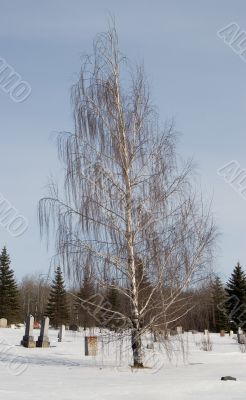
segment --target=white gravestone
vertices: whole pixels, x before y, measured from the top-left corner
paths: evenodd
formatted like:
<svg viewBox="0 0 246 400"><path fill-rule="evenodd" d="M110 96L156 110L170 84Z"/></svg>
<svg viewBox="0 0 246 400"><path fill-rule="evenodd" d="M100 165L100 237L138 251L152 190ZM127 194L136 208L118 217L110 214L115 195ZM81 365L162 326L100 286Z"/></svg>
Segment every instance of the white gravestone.
<svg viewBox="0 0 246 400"><path fill-rule="evenodd" d="M177 334L182 334L183 330L182 331L182 326L178 326L176 329Z"/></svg>
<svg viewBox="0 0 246 400"><path fill-rule="evenodd" d="M1 318L0 321L0 328L7 328L7 319L3 318Z"/></svg>
<svg viewBox="0 0 246 400"><path fill-rule="evenodd" d="M58 342L62 342L65 336L65 325L61 325L59 329L58 338Z"/></svg>
<svg viewBox="0 0 246 400"><path fill-rule="evenodd" d="M49 324L49 319L48 317L44 317L42 320L41 325L40 334L38 338L38 342L37 340L36 345L38 347L46 348L51 346L50 345L48 334Z"/></svg>

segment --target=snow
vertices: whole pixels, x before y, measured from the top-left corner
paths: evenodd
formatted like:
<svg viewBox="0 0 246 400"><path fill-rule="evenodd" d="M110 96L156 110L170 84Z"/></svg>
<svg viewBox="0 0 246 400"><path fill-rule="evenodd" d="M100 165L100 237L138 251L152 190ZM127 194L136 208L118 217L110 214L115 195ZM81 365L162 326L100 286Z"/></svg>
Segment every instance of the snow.
<svg viewBox="0 0 246 400"><path fill-rule="evenodd" d="M227 335L223 338L216 334L211 334L211 339L213 343L213 349L210 353L200 349L202 334L185 333L180 337L173 337L167 348L155 342L155 350L145 350L146 364L150 367L143 370L133 371L130 366L131 362L131 355L127 348L129 344L127 340L109 343L106 335L99 345L99 355L95 357L84 357L84 332L67 332L63 343L57 343L58 331L50 330L51 347L47 349L26 349L20 346L20 341L25 333L23 329L0 329L0 399L9 400L27 400L31 399L66 400L111 400L132 399L137 400L174 399L187 399L236 400L245 398L246 388L246 353L241 353L237 341ZM230 375L236 377L237 381L222 382L220 377ZM151 337L146 337L144 348L149 341ZM35 339L39 332L35 330Z"/></svg>

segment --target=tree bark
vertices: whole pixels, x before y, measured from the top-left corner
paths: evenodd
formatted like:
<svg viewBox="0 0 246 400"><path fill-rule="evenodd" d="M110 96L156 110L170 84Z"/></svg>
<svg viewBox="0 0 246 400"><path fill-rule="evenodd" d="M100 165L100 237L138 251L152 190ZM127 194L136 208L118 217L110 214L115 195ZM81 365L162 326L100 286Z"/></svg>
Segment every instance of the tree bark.
<svg viewBox="0 0 246 400"><path fill-rule="evenodd" d="M133 361L133 366L137 368L143 368L142 349L141 331L139 328L135 328L135 326L132 330L132 338L131 336L132 342Z"/></svg>

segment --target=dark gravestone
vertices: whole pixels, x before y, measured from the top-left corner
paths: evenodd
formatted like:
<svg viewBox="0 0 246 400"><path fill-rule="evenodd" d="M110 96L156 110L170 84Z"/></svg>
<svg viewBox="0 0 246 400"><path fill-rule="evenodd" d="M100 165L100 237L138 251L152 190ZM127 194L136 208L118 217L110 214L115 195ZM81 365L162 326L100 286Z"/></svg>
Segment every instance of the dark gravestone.
<svg viewBox="0 0 246 400"><path fill-rule="evenodd" d="M27 348L34 348L36 347L36 343L34 340L33 331L34 319L35 318L31 315L26 318L25 333L25 334L21 342L21 345Z"/></svg>

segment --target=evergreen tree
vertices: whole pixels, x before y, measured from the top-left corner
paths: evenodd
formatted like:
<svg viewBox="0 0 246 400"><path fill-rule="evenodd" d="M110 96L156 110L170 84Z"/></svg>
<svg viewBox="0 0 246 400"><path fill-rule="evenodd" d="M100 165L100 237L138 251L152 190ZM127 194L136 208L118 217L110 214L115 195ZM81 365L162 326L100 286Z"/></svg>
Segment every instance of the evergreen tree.
<svg viewBox="0 0 246 400"><path fill-rule="evenodd" d="M220 330L227 330L229 321L228 320L228 314L226 305L227 297L226 292L221 281L219 277L217 276L212 284L212 297L213 319L213 328L216 332L220 332Z"/></svg>
<svg viewBox="0 0 246 400"><path fill-rule="evenodd" d="M56 328L62 324L67 324L69 321L69 310L66 295L66 291L61 269L62 268L58 267L55 272L55 277L52 283L51 290L47 306L46 314L50 319L50 324Z"/></svg>
<svg viewBox="0 0 246 400"><path fill-rule="evenodd" d="M14 276L14 271L10 267L11 262L5 246L1 252L0 259L0 318L6 318L9 323L13 323L18 322L20 309L19 294L16 282Z"/></svg>
<svg viewBox="0 0 246 400"><path fill-rule="evenodd" d="M245 316L246 298L246 276L239 262L238 262L234 269L232 274L227 284L226 291L228 296L227 305L228 312L230 320L230 325L232 329L238 329L238 327L242 327L245 323L246 315Z"/></svg>
<svg viewBox="0 0 246 400"><path fill-rule="evenodd" d="M76 317L76 324L81 325L85 328L84 329L92 327L97 325L97 319L92 316L95 314L95 307L93 307L88 303L86 302L87 300L93 302L94 297L96 297L96 294L93 282L92 281L90 272L88 267L87 269L86 267L83 281L81 285L80 290L77 294L77 297L74 304Z"/></svg>
<svg viewBox="0 0 246 400"><path fill-rule="evenodd" d="M135 258L136 266L136 279L138 290L138 301L141 308L145 305L153 289L149 281L147 274L147 268L145 268L143 261L138 257ZM153 296L151 301L150 301L148 306L145 311L145 315L141 317L140 325L143 326L147 324L151 317L151 310L153 310L153 304L154 296Z"/></svg>
<svg viewBox="0 0 246 400"><path fill-rule="evenodd" d="M117 314L114 314L115 311L120 311L120 296L119 292L115 287L115 282L116 281L112 280L112 286L108 289L106 297L107 301L109 305L108 307L110 311L108 314L108 317L106 325L109 329L114 330L116 330L121 326L122 322Z"/></svg>

